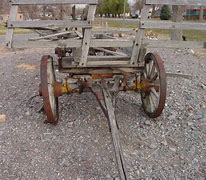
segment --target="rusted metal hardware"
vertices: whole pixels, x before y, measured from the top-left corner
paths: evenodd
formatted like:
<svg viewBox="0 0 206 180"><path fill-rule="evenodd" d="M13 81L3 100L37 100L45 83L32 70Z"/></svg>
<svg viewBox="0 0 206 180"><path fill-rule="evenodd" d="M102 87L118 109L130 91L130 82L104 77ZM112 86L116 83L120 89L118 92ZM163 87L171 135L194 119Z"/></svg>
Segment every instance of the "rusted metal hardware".
<svg viewBox="0 0 206 180"><path fill-rule="evenodd" d="M114 77L110 74L94 74L90 76L92 77L82 80L84 79L75 79L75 81L71 83L70 82L69 83L67 77L63 82L59 82L55 81L53 85L54 95L55 97L59 97L65 94L76 93L88 92L89 90L87 89L92 88L92 86L93 82L91 81L98 80L95 82L97 82L103 79L109 78L113 78ZM125 82L122 80L125 78L118 78L118 82L114 83L113 86L113 91L119 92L120 91L138 91L142 90L145 92L149 92L153 86L154 87L158 86L153 84L155 83L150 82L147 80L141 81L143 82L137 81L139 82L135 81L129 82L131 81ZM90 85L88 85L88 82L91 82ZM41 91L40 94L42 94Z"/></svg>

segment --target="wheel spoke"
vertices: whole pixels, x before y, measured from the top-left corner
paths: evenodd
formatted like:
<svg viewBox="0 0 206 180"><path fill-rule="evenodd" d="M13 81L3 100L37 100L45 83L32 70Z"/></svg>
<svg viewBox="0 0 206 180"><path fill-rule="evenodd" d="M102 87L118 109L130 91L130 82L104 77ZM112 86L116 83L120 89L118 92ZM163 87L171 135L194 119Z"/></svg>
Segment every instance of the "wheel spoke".
<svg viewBox="0 0 206 180"><path fill-rule="evenodd" d="M152 80L150 81L155 81L158 77L159 76L158 72L155 72L153 76L154 77L149 78Z"/></svg>
<svg viewBox="0 0 206 180"><path fill-rule="evenodd" d="M155 68L154 63L153 61L150 61L149 66L150 67L149 70L149 79L151 77L153 72Z"/></svg>
<svg viewBox="0 0 206 180"><path fill-rule="evenodd" d="M154 98L159 99L159 96L156 90L154 89L156 88L151 88L151 93L156 97Z"/></svg>
<svg viewBox="0 0 206 180"><path fill-rule="evenodd" d="M156 110L157 106L158 102L157 103L158 98L156 98L151 92L150 94L151 100Z"/></svg>
<svg viewBox="0 0 206 180"><path fill-rule="evenodd" d="M155 63L152 61L153 63L152 70L151 68L150 75L150 79L153 75L154 77L154 74L156 71Z"/></svg>
<svg viewBox="0 0 206 180"><path fill-rule="evenodd" d="M151 113L155 111L156 106L153 101L152 97L149 95L150 108L151 112Z"/></svg>
<svg viewBox="0 0 206 180"><path fill-rule="evenodd" d="M145 71L143 73L144 79L147 79L147 75Z"/></svg>
<svg viewBox="0 0 206 180"><path fill-rule="evenodd" d="M150 71L149 73L150 69L149 63L146 63L146 71L147 79L149 76Z"/></svg>

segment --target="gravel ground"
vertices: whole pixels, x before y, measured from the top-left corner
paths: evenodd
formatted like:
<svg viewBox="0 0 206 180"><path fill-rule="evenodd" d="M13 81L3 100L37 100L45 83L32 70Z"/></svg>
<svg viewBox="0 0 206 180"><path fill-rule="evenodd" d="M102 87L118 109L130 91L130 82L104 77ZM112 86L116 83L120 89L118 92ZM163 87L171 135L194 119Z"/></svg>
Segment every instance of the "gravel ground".
<svg viewBox="0 0 206 180"><path fill-rule="evenodd" d="M0 115L5 114L7 119L1 118L0 123L0 179L3 180L76 180L111 180L118 176L110 135L107 122L95 99L91 94L77 95L68 95L60 98L60 102L61 120L57 126L47 125L44 124L45 116L38 112L42 104L41 98L37 97L30 101L30 97L38 94L39 74L39 65L42 54L50 54L54 51L48 49L42 50L35 49L31 50L7 51L0 49ZM142 111L140 99L138 94L130 93L120 93L118 96L116 114L121 131L121 139L125 158L129 174L129 179L134 180L142 179L191 180L206 180L206 134L206 57L202 56L192 55L190 51L186 50L180 50L154 49L151 51L157 51L161 54L168 72L191 74L193 79L174 78L168 77L168 91L166 107L161 117L154 121L146 116Z"/></svg>

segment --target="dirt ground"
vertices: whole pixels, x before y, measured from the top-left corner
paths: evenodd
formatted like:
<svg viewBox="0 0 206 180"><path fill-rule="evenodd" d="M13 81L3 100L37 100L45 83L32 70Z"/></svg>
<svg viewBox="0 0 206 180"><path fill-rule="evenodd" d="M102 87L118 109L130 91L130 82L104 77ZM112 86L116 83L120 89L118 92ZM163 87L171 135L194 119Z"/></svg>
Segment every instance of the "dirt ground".
<svg viewBox="0 0 206 180"><path fill-rule="evenodd" d="M47 49L36 49L28 50L10 51L0 48L0 150L0 179L5 180L93 180L111 180L118 177L110 134L106 119L92 94L88 93L80 95L70 95L64 96L59 99L60 105L60 121L57 126L47 125L43 123L45 119L45 115L38 111L42 105L42 101L39 96L31 100L29 99L38 93L38 87L40 79L39 74L39 67L41 56L45 54L53 54L53 50ZM162 180L206 180L206 134L206 57L201 49L195 55L189 50L150 49L152 51L158 51L163 59L167 72L178 73L182 73L191 75L191 79L176 78L168 77L168 89L166 106L162 116L154 120L147 117L142 110L139 94L133 93L119 93L116 108L116 115L121 131L121 139L128 172L131 180L147 179Z"/></svg>

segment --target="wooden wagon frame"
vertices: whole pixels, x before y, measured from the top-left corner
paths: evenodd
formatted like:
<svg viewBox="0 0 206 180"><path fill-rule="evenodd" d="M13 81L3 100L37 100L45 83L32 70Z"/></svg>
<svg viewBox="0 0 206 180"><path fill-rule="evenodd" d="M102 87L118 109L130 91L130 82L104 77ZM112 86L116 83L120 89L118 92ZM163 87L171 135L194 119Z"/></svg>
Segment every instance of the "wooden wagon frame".
<svg viewBox="0 0 206 180"><path fill-rule="evenodd" d="M59 115L58 110L58 97L64 94L73 93L81 93L90 91L95 95L109 122L120 178L122 180L128 179L128 177L121 148L118 125L115 119L115 94L120 91L133 91L140 92L143 108L147 115L152 118L160 116L164 108L166 96L166 75L163 62L158 53L146 53L148 47L161 47L178 48L186 47L199 48L205 46L205 42L194 42L149 40L144 38L145 29L181 29L206 30L206 23L202 23L180 22L156 21L148 19L149 10L153 4L163 4L181 6L185 5L206 6L206 1L200 0L146 0L142 10L141 18L137 23L137 28L134 39L115 38L110 34L118 31L112 29L108 32L98 32L92 30L98 0L10 0L11 8L9 19L7 25L8 28L5 43L8 48L54 48L57 55L58 68L59 72L67 74L65 79L61 82L56 81L55 72L55 67L53 64L53 57L45 54L42 58L40 68L40 75L41 79L39 92L43 99L45 112L47 117L46 123L57 124ZM19 5L45 5L48 4L52 5L61 4L88 4L88 12L86 20L76 20L72 19L66 20L49 20L27 21L16 21L16 17ZM35 30L38 32L42 30L49 30L55 33L46 35L41 34L41 37L31 38L26 41L13 41L14 31L15 28L25 28ZM130 48L132 53L126 53L121 49ZM59 27L65 30L58 33Z"/></svg>

